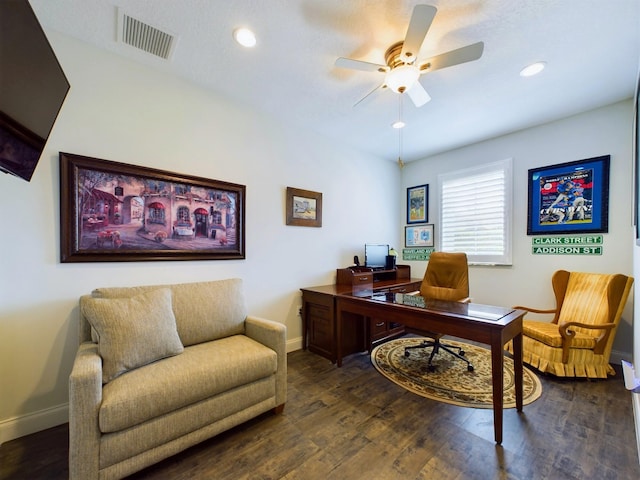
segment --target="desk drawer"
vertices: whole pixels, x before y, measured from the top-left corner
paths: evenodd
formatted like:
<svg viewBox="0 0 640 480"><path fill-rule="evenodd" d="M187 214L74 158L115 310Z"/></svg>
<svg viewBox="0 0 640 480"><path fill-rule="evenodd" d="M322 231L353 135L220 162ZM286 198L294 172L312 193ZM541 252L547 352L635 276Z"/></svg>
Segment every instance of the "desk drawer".
<svg viewBox="0 0 640 480"><path fill-rule="evenodd" d="M388 322L379 319L371 318L370 321L371 334L372 338L376 338L381 335L386 336L388 329Z"/></svg>
<svg viewBox="0 0 640 480"><path fill-rule="evenodd" d="M352 280L352 285L372 284L373 282L373 274L371 273L358 273L353 275Z"/></svg>
<svg viewBox="0 0 640 480"><path fill-rule="evenodd" d="M404 334L404 326L395 322L391 322L376 318L370 318L370 342L373 343L377 342L377 341Z"/></svg>
<svg viewBox="0 0 640 480"><path fill-rule="evenodd" d="M308 303L307 305L308 311L308 315L313 318L313 317L321 319L327 320L331 319L331 313L329 307L322 305Z"/></svg>

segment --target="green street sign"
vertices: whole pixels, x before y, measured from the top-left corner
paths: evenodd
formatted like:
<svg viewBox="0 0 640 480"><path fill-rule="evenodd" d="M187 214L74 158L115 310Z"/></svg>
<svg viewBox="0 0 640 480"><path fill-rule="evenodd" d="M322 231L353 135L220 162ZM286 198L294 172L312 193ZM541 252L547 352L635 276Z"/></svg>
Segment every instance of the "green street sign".
<svg viewBox="0 0 640 480"><path fill-rule="evenodd" d="M402 259L406 261L409 260L425 261L429 260L430 254L436 250L433 248L409 248L402 250Z"/></svg>
<svg viewBox="0 0 640 480"><path fill-rule="evenodd" d="M603 246L560 246L556 245L552 246L546 246L534 245L531 252L535 255L602 255Z"/></svg>
<svg viewBox="0 0 640 480"><path fill-rule="evenodd" d="M584 235L582 236L555 236L551 237L547 236L537 237L532 237L532 245L583 245L581 246L599 245L603 244L603 235Z"/></svg>

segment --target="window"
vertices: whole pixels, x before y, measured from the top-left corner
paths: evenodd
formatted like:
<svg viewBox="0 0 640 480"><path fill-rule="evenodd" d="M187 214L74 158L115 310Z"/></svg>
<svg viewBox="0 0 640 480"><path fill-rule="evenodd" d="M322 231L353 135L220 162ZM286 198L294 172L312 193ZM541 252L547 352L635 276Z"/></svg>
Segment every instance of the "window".
<svg viewBox="0 0 640 480"><path fill-rule="evenodd" d="M178 225L191 225L190 218L189 208L185 206L180 206L177 211L177 221Z"/></svg>
<svg viewBox="0 0 640 480"><path fill-rule="evenodd" d="M165 225L165 209L164 205L158 202L154 202L149 205L148 214L148 222L152 223Z"/></svg>
<svg viewBox="0 0 640 480"><path fill-rule="evenodd" d="M512 194L512 160L506 160L459 171L438 175L438 182L440 205L439 211L440 217L439 241L441 251L456 252L463 252L467 254L469 263L478 264L511 264L511 216Z"/></svg>

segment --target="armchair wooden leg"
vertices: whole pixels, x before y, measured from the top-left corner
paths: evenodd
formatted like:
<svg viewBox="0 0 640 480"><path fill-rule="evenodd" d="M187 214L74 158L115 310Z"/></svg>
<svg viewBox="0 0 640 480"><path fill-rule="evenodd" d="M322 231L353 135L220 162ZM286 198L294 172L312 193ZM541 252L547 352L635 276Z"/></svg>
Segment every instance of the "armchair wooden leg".
<svg viewBox="0 0 640 480"><path fill-rule="evenodd" d="M273 413L277 415L278 414L282 414L284 410L285 405L284 403L282 404L277 406L273 408Z"/></svg>

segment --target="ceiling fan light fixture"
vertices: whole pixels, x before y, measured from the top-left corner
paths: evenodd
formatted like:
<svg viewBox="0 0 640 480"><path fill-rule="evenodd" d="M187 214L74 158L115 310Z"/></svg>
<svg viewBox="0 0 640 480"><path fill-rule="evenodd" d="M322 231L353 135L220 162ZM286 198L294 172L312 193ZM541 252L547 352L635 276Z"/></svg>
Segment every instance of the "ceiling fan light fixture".
<svg viewBox="0 0 640 480"><path fill-rule="evenodd" d="M250 29L242 27L243 28L238 28L233 31L233 36L237 43L238 43L242 46L249 48L253 47L257 44L257 40L255 35Z"/></svg>
<svg viewBox="0 0 640 480"><path fill-rule="evenodd" d="M420 75L420 69L414 65L404 64L390 70L386 75L385 80L385 84L396 93L402 93L411 88L418 79Z"/></svg>
<svg viewBox="0 0 640 480"><path fill-rule="evenodd" d="M520 71L520 76L525 77L530 77L536 75L544 70L547 62L541 61L530 64Z"/></svg>

